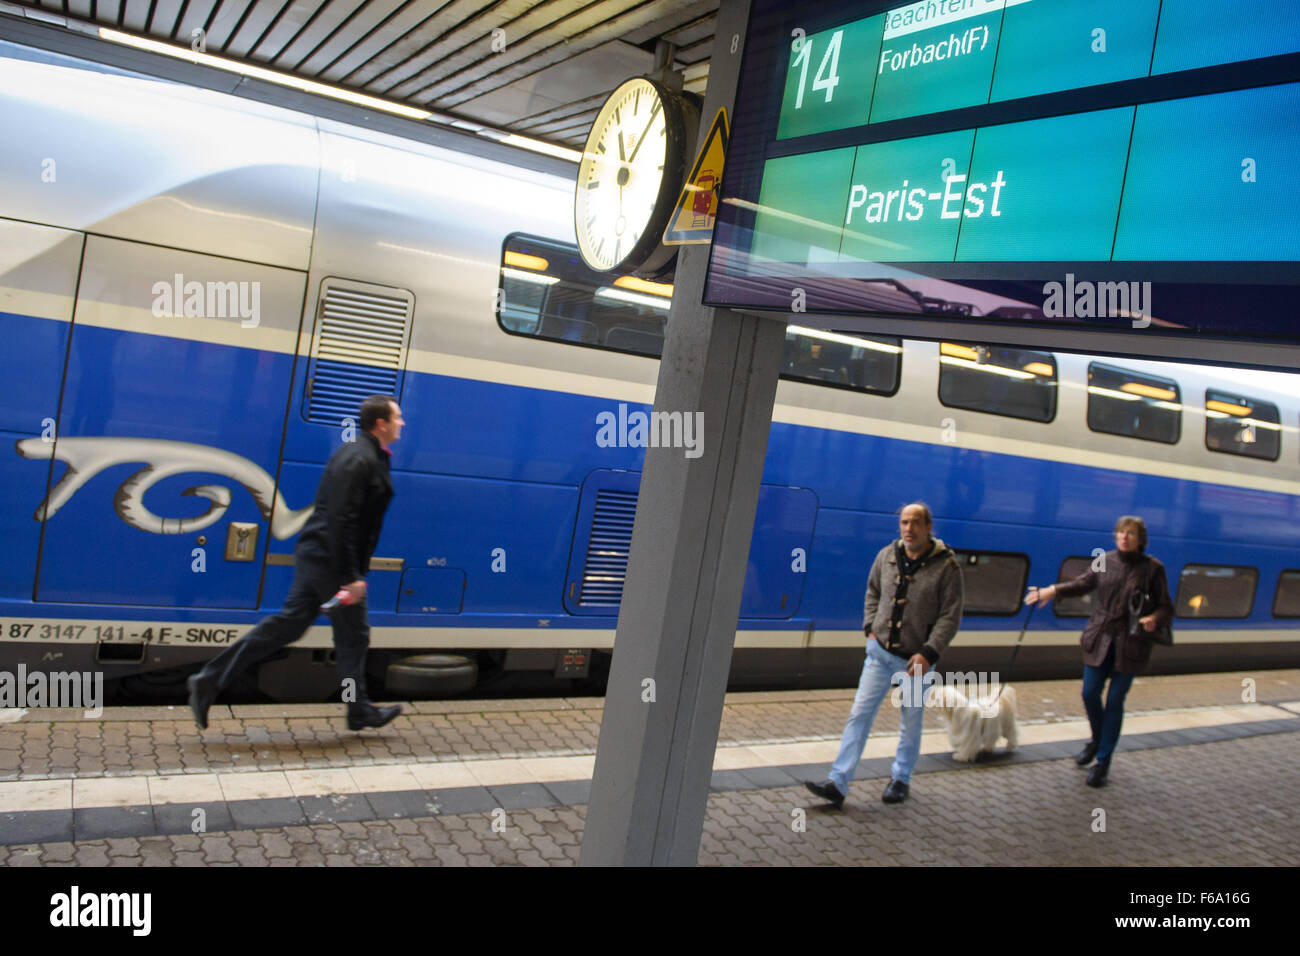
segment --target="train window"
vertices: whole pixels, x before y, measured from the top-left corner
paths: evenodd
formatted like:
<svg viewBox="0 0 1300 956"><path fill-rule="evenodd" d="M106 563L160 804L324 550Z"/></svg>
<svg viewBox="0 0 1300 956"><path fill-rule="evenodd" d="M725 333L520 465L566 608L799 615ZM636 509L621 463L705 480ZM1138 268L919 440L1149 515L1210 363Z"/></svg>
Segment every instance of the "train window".
<svg viewBox="0 0 1300 956"><path fill-rule="evenodd" d="M1055 416L1057 397L1057 367L1052 353L994 346L941 342L940 350L939 398L944 405L1041 422L1050 422Z"/></svg>
<svg viewBox="0 0 1300 956"><path fill-rule="evenodd" d="M609 276L591 271L580 259L576 247L515 235L508 237L503 252L498 303L498 322L506 332L551 340L655 357L661 354L666 319L671 299L672 286L628 276Z"/></svg>
<svg viewBox="0 0 1300 956"><path fill-rule="evenodd" d="M1177 617L1186 618L1244 618L1250 615L1259 573L1255 568L1226 566L1186 565L1181 572L1175 604Z"/></svg>
<svg viewBox="0 0 1300 956"><path fill-rule="evenodd" d="M781 377L788 379L840 386L865 391L891 395L898 389L902 346L901 339L853 333L831 332L789 325L787 329Z"/></svg>
<svg viewBox="0 0 1300 956"><path fill-rule="evenodd" d="M1094 431L1172 444L1177 443L1181 432L1181 414L1180 391L1177 382L1092 362L1088 368L1088 427Z"/></svg>
<svg viewBox="0 0 1300 956"><path fill-rule="evenodd" d="M504 245L497 309L499 325L508 333L659 358L662 353L665 328L673 285L627 276L612 276L593 272L581 261L576 247L512 234ZM891 396L899 386L902 346L901 338L829 332L788 325L781 377Z"/></svg>
<svg viewBox="0 0 1300 956"><path fill-rule="evenodd" d="M1284 570L1279 576L1273 608L1273 616L1281 618L1300 618L1300 570Z"/></svg>
<svg viewBox="0 0 1300 956"><path fill-rule="evenodd" d="M1237 394L1207 388L1205 399L1206 428L1205 443L1208 450L1276 461L1280 453L1281 426L1278 406L1272 403L1250 399Z"/></svg>
<svg viewBox="0 0 1300 956"><path fill-rule="evenodd" d="M546 295L546 284L536 280L528 273L504 271L499 313L500 322L509 331L530 335L538 334L543 305Z"/></svg>
<svg viewBox="0 0 1300 956"><path fill-rule="evenodd" d="M1014 616L1020 609L1027 587L1029 560L1027 555L1001 552L973 551L954 549L958 563L963 572L964 604L964 615L979 615Z"/></svg>
<svg viewBox="0 0 1300 956"><path fill-rule="evenodd" d="M1084 595L1054 598L1052 607L1057 617L1091 617L1095 591ZM1090 557L1072 556L1063 560L1058 576L1058 582L1066 582L1074 579L1089 570L1094 559Z"/></svg>

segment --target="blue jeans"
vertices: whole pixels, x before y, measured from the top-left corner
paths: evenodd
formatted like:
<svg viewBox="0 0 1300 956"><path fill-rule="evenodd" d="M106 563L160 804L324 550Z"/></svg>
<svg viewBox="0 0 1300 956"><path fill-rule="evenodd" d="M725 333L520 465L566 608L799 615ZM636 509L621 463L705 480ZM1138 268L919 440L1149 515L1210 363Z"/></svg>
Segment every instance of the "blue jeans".
<svg viewBox="0 0 1300 956"><path fill-rule="evenodd" d="M884 650L877 640L868 638L867 653L858 688L843 734L840 750L828 778L846 796L860 759L874 718L893 685L906 678L908 661ZM891 770L892 778L908 784L919 756L923 719L923 693L913 695L905 692L903 702L913 704L901 707L901 729L899 743Z"/></svg>
<svg viewBox="0 0 1300 956"><path fill-rule="evenodd" d="M1082 696L1091 727L1093 741L1098 745L1097 762L1103 766L1108 766L1118 741L1122 725L1124 701L1136 674L1114 672L1116 651L1113 639L1111 646L1100 668L1084 665ZM1104 707L1101 699L1102 689L1108 676L1111 680Z"/></svg>

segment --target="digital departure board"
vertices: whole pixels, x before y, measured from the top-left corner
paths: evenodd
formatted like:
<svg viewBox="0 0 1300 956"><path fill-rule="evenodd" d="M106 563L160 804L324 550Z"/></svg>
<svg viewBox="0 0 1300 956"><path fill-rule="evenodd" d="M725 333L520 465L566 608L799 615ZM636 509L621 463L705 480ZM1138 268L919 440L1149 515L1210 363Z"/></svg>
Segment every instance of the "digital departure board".
<svg viewBox="0 0 1300 956"><path fill-rule="evenodd" d="M930 0L901 6L835 1L804 10L771 0L754 0L705 300L711 304L789 311L797 286L809 311L884 312L868 285L885 281L912 294L918 314L991 315L1008 321L1130 324L1132 314L1054 315L1042 289L1053 281L1150 282L1153 292L1149 316L1162 328L1300 340L1295 296L1300 285L1300 77L1300 4L1287 0Z"/></svg>

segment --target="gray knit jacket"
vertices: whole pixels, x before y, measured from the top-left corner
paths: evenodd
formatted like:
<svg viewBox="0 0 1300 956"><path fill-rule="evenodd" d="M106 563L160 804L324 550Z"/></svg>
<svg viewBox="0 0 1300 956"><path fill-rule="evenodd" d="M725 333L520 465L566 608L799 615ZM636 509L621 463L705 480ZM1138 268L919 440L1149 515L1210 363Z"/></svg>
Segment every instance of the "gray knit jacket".
<svg viewBox="0 0 1300 956"><path fill-rule="evenodd" d="M954 553L940 539L934 538L934 553L909 585L901 626L901 650L895 652L904 659L920 653L933 665L955 637L961 621L964 599L962 574ZM884 648L887 644L900 575L895 550L898 542L892 542L878 552L871 569L864 604L864 630L869 637L874 635Z"/></svg>

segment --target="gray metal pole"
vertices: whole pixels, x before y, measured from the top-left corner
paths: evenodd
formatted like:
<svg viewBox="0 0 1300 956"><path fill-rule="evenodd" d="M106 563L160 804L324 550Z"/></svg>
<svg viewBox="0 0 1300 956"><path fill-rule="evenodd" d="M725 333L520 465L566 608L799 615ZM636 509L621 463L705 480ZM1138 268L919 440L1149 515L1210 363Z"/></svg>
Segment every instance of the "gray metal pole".
<svg viewBox="0 0 1300 956"><path fill-rule="evenodd" d="M647 449L581 854L583 865L695 865L698 852L781 361L785 323L700 306L709 247L686 246L679 257L655 401L655 412L703 413L703 454L687 459L682 448ZM719 107L732 111L749 11L749 0L724 0L721 7L701 127L701 140Z"/></svg>

